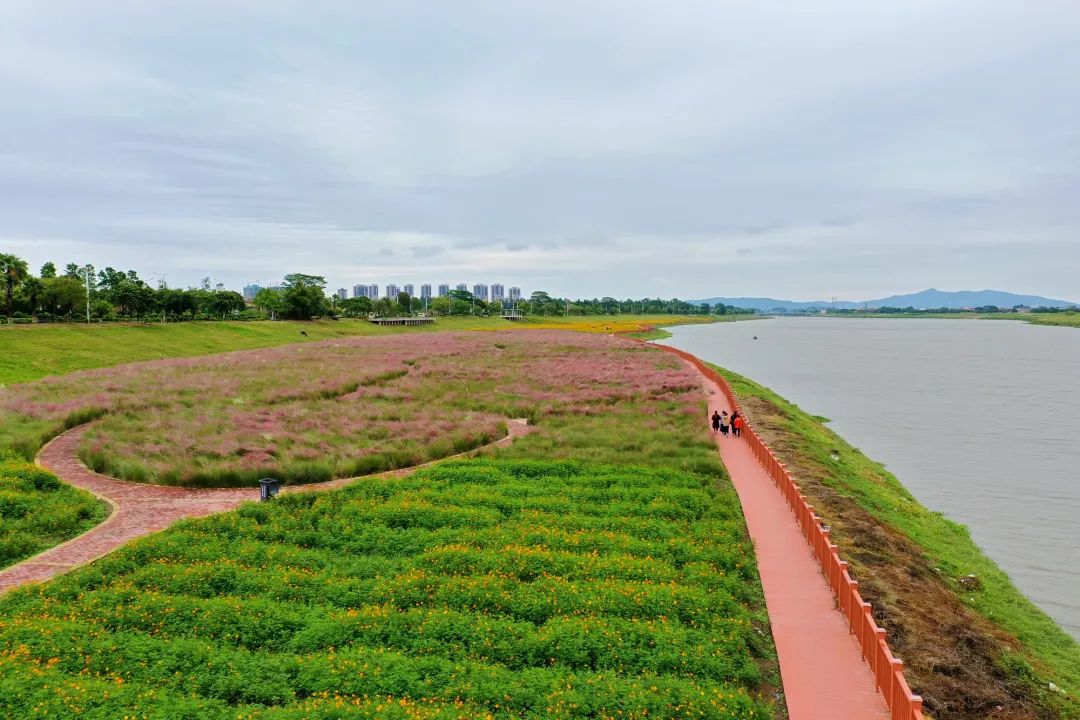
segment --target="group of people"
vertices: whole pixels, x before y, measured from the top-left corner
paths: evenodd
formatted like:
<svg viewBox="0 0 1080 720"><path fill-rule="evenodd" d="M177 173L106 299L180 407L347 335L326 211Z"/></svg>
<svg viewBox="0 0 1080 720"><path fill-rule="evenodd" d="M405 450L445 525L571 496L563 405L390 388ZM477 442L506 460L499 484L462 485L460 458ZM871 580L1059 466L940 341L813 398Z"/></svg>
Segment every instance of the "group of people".
<svg viewBox="0 0 1080 720"><path fill-rule="evenodd" d="M736 437L740 436L745 425L745 421L738 411L735 411L729 416L727 411L719 412L714 410L711 418L713 431L718 432L727 437L729 433Z"/></svg>

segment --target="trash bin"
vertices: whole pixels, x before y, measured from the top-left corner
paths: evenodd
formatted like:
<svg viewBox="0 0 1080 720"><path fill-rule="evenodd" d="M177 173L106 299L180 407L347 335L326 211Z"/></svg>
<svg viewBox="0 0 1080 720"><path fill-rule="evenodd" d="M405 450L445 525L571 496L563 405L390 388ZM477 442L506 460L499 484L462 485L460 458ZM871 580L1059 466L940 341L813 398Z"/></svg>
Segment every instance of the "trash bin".
<svg viewBox="0 0 1080 720"><path fill-rule="evenodd" d="M269 478L264 478L259 481L260 485L260 501L268 501L278 494L280 490L280 480Z"/></svg>

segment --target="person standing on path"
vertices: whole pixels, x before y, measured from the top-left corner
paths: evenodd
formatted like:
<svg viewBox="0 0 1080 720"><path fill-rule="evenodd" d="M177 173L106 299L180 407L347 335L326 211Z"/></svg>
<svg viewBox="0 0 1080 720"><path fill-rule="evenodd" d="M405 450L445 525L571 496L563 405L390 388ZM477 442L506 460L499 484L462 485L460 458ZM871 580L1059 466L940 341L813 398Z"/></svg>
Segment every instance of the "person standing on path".
<svg viewBox="0 0 1080 720"><path fill-rule="evenodd" d="M728 436L731 421L726 410L722 412L720 423L720 431L723 436Z"/></svg>
<svg viewBox="0 0 1080 720"><path fill-rule="evenodd" d="M744 421L737 411L732 414L732 434L737 437L741 436Z"/></svg>
<svg viewBox="0 0 1080 720"><path fill-rule="evenodd" d="M715 409L711 417L712 425L712 429L714 433L719 432L721 425L721 417L719 413Z"/></svg>

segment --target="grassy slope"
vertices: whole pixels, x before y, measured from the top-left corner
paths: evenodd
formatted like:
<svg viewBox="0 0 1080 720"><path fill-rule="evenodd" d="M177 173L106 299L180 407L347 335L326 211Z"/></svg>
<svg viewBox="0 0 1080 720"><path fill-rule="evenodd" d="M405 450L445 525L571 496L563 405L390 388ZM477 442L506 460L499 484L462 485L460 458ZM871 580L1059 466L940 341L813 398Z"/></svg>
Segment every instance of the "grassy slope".
<svg viewBox="0 0 1080 720"><path fill-rule="evenodd" d="M497 318L444 318L429 326L407 327L381 327L359 319L305 322L194 322L166 324L117 324L83 325L74 324L0 325L0 385L32 381L46 376L149 359L191 356L227 351L258 348L346 336L458 330L488 330L512 328L557 328L606 333L629 330L641 325L657 325L712 321L709 317L660 315L656 316L603 316L534 318L515 323Z"/></svg>
<svg viewBox="0 0 1080 720"><path fill-rule="evenodd" d="M59 482L54 476L21 459L0 456L0 568L13 564L87 531L108 516L108 505L88 493Z"/></svg>
<svg viewBox="0 0 1080 720"><path fill-rule="evenodd" d="M1080 645L1030 602L1011 582L1005 573L977 547L964 527L922 506L883 466L861 454L823 424L773 392L731 372L720 369L741 399L760 400L779 410L774 413L758 412L753 418L788 464L828 478L829 491L851 500L885 526L899 531L922 549L964 605L1017 639L1022 645L1023 660L1006 651L1000 658L999 671L1005 674L1007 682L1034 683L1023 692L1032 692L1045 717L1080 718ZM827 492L816 493L804 482L804 489L818 504L818 511L829 519ZM978 577L982 589L965 589L959 580L972 573ZM1048 680L1069 692L1071 701L1045 690ZM857 553L861 548L840 541L842 551ZM1034 667L1034 677L1029 677L1029 664Z"/></svg>

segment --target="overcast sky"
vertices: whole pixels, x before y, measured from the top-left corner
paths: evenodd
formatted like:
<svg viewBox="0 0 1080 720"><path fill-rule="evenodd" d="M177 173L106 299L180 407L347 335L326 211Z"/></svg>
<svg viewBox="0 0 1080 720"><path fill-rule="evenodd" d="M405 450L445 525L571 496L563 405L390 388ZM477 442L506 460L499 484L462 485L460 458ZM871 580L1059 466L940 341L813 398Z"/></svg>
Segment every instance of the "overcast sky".
<svg viewBox="0 0 1080 720"><path fill-rule="evenodd" d="M796 299L862 299L921 289L1000 289L1080 299L1080 4L1073 0L908 0L896 4L848 0L433 2L161 0L2 0L0 9L0 252L14 252L32 262L85 262L166 275L170 286L188 286L206 274L233 287L298 271L327 275L332 288L363 282L498 282L574 296L658 296L767 295Z"/></svg>

